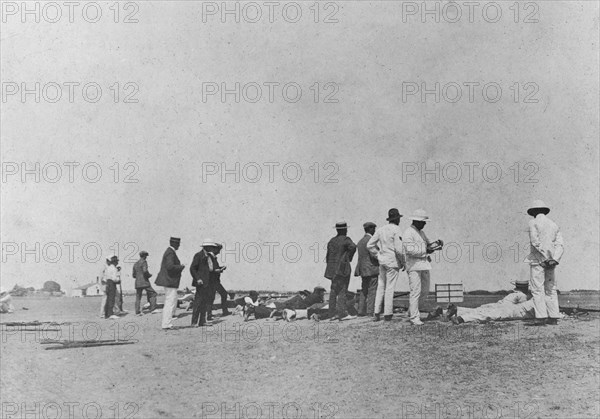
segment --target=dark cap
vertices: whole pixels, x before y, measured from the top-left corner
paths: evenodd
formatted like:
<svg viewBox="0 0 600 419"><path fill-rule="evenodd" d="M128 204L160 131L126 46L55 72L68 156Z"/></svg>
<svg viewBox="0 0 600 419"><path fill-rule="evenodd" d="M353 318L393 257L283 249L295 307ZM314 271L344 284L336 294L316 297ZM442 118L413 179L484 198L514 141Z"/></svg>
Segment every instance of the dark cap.
<svg viewBox="0 0 600 419"><path fill-rule="evenodd" d="M365 230L369 228L376 227L376 224L372 222L365 222L363 225L363 227Z"/></svg>
<svg viewBox="0 0 600 419"><path fill-rule="evenodd" d="M181 239L180 238L172 237L170 238L170 242L179 243L180 243Z"/></svg>
<svg viewBox="0 0 600 419"><path fill-rule="evenodd" d="M150 254L146 251L144 250L139 253L140 257L147 256Z"/></svg>

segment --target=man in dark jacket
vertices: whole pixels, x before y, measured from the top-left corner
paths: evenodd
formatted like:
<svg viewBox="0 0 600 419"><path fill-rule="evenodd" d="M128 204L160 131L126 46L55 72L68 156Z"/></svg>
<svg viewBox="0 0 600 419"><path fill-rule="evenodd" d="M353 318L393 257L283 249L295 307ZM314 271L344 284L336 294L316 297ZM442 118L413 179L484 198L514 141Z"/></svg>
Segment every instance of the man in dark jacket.
<svg viewBox="0 0 600 419"><path fill-rule="evenodd" d="M148 270L147 256L150 255L145 250L139 253L140 259L134 264L132 276L135 280L136 295L135 308L136 315L142 315L141 306L141 300L144 290L146 291L147 298L150 305L149 309L150 313L156 309L156 303L157 293L152 287L149 278L153 276Z"/></svg>
<svg viewBox="0 0 600 419"><path fill-rule="evenodd" d="M379 264L376 258L373 257L367 249L366 246L376 229L376 225L370 221L363 224L365 235L357 244L358 259L354 275L362 277L361 291L358 314L360 316L373 316L374 312L375 298L377 287L379 271Z"/></svg>
<svg viewBox="0 0 600 419"><path fill-rule="evenodd" d="M207 243L212 244L209 252L211 256L211 265L210 287L207 304L207 320L212 320L212 313L215 297L217 293L220 295L222 314L222 316L227 316L231 314L228 309L227 304L228 298L228 294L221 282L221 275L225 270L227 266L220 266L217 258L223 246L221 244L207 240Z"/></svg>
<svg viewBox="0 0 600 419"><path fill-rule="evenodd" d="M207 248L203 247L200 251L195 254L190 268L190 272L192 276L192 285L196 289L193 304L193 309L191 322L192 326L204 326L206 323L208 297L210 289L210 271L208 262L209 256Z"/></svg>
<svg viewBox="0 0 600 419"><path fill-rule="evenodd" d="M329 303L330 320L355 318L353 316L346 316L346 292L348 288L351 274L351 267L350 263L356 250L356 246L352 240L347 236L347 226L346 222L338 222L335 227L337 231L337 235L329 241L327 246L325 279L326 278L331 280L331 287Z"/></svg>
<svg viewBox="0 0 600 419"><path fill-rule="evenodd" d="M162 316L162 330L173 329L172 320L176 312L177 304L177 290L179 286L182 272L185 267L180 261L175 251L180 247L180 238L170 237L170 245L165 252L161 264L161 268L156 280L156 285L164 287L165 291L165 301Z"/></svg>

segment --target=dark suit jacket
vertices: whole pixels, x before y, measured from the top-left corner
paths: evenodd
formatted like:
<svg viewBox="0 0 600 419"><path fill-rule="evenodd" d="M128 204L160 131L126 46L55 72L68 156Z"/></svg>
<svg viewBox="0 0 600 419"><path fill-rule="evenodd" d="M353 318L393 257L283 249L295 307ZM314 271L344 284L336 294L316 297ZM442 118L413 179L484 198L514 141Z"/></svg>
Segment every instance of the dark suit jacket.
<svg viewBox="0 0 600 419"><path fill-rule="evenodd" d="M178 288L181 280L181 274L184 268L181 264L179 259L173 249L170 246L165 252L162 259L161 268L155 281L156 285L171 288Z"/></svg>
<svg viewBox="0 0 600 419"><path fill-rule="evenodd" d="M351 268L350 263L356 250L356 246L352 240L348 237L339 235L330 240L327 246L326 262L327 264L325 274L324 273L325 278L332 279L336 277L349 279L351 275Z"/></svg>
<svg viewBox="0 0 600 419"><path fill-rule="evenodd" d="M140 258L133 266L133 276L135 279L135 288L137 289L150 287L151 285L148 279L153 275L149 273L148 268L147 259Z"/></svg>
<svg viewBox="0 0 600 419"><path fill-rule="evenodd" d="M354 276L368 277L378 275L379 273L379 264L376 258L373 257L367 249L366 246L369 240L372 236L370 234L366 234L357 244L358 259L355 271Z"/></svg>
<svg viewBox="0 0 600 419"><path fill-rule="evenodd" d="M190 268L190 272L192 276L192 287L198 287L198 280L202 280L203 286L207 286L214 284L220 280L220 273L214 271L220 267L216 258L204 250L202 250L195 254ZM212 262L213 268L211 272L209 264L209 257Z"/></svg>

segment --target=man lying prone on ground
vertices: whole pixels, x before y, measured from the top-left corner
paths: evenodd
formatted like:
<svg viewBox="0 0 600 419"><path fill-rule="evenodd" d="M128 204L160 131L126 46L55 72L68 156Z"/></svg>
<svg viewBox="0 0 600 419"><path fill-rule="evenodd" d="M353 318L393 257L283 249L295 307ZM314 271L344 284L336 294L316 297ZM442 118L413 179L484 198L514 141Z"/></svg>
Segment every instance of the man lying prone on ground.
<svg viewBox="0 0 600 419"><path fill-rule="evenodd" d="M532 297L528 287L528 281L518 281L514 283L515 288L512 292L496 303L485 304L475 308L460 307L450 304L445 316L455 324L474 322L482 322L494 320L506 320L534 318L534 307ZM434 312L429 315L429 319L435 318L442 314L442 310L439 306Z"/></svg>

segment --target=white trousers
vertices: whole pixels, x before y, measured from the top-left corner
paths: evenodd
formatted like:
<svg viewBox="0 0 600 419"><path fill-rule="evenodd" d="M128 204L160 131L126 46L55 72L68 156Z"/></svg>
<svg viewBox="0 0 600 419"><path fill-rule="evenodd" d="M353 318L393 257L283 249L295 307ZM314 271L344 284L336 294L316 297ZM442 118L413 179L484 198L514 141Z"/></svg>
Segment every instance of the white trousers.
<svg viewBox="0 0 600 419"><path fill-rule="evenodd" d="M420 314L419 307L424 305L424 302L429 292L430 286L430 274L429 270L424 270L420 271L411 271L408 273L410 290L409 305L409 320L414 321L420 319Z"/></svg>
<svg viewBox="0 0 600 419"><path fill-rule="evenodd" d="M384 265L380 265L379 270L378 285L375 298L374 314L380 314L382 303L384 306L384 316L391 315L393 314L393 300L395 288L399 275L399 268L392 268Z"/></svg>
<svg viewBox="0 0 600 419"><path fill-rule="evenodd" d="M164 287L165 293L165 300L163 309L162 314L162 328L170 328L173 326L172 321L172 317L175 315L177 306L177 288L172 288Z"/></svg>
<svg viewBox="0 0 600 419"><path fill-rule="evenodd" d="M107 296L105 290L102 295L100 311L100 315L103 319L105 315L105 308L107 300Z"/></svg>
<svg viewBox="0 0 600 419"><path fill-rule="evenodd" d="M559 318L560 316L555 277L555 269L545 269L538 265L530 265L530 276L529 289L533 297L536 318Z"/></svg>

